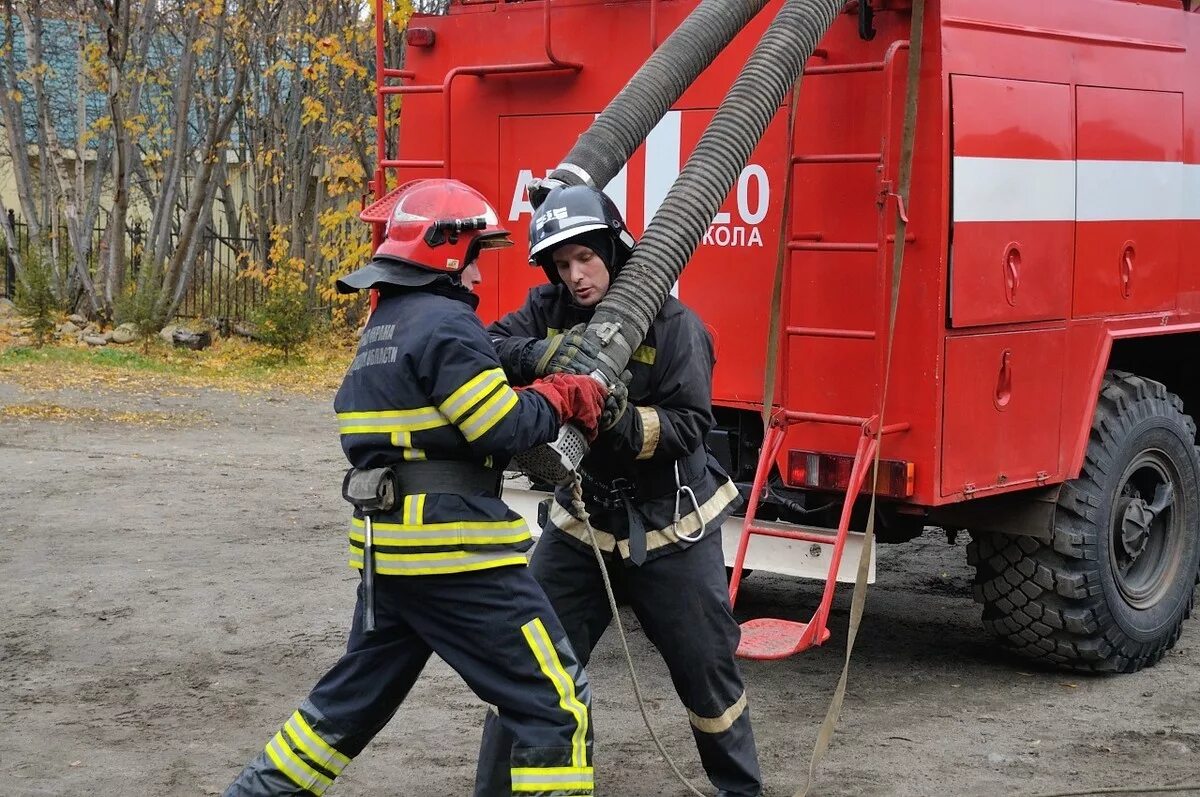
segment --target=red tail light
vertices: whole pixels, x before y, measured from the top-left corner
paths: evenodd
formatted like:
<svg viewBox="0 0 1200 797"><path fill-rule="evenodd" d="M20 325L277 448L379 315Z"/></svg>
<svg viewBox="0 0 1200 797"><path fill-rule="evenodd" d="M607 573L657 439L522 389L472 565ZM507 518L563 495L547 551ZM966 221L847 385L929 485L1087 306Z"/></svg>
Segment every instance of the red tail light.
<svg viewBox="0 0 1200 797"><path fill-rule="evenodd" d="M435 42L435 32L432 28L416 27L409 27L406 32L406 42L408 46L417 47L431 47Z"/></svg>
<svg viewBox="0 0 1200 797"><path fill-rule="evenodd" d="M843 491L848 488L854 457L847 455L829 454L796 450L789 450L786 482L792 487L804 487L832 491ZM894 498L910 498L914 491L914 463L894 460L881 460L879 466L879 479L876 494ZM872 475L868 470L864 490L870 491Z"/></svg>

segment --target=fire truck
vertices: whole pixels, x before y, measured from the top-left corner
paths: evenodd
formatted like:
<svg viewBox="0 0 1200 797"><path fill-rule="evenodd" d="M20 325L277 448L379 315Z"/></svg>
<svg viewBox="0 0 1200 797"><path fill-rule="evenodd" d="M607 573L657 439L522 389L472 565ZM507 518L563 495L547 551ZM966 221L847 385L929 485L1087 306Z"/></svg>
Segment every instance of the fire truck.
<svg viewBox="0 0 1200 797"><path fill-rule="evenodd" d="M748 516L726 523L726 557L741 548L736 567L828 578L832 582L853 580L860 556L874 556L858 531L833 532L845 502L851 529L863 529L867 510L858 445L871 432L880 442L874 528L880 543L904 543L931 527L966 532L984 624L1017 654L1077 669L1130 672L1157 662L1176 641L1193 604L1200 563L1200 466L1192 417L1200 408L1200 4L1189 0L927 0L922 28L911 188L894 328L889 324L896 239L893 217L911 40L912 0L850 0L807 61L799 86L794 134L788 138L788 103L781 104L674 289L706 321L717 351L711 450L749 494ZM404 65L386 64L382 22L377 32L378 162L373 191L420 177L454 176L480 189L496 203L518 244L482 263L481 311L486 321L518 306L543 273L525 263L524 246L533 207L527 185L548 173L638 69L696 6L696 0L454 0L445 16L414 16L407 29ZM607 188L636 234L649 224L743 63L781 4L772 0L674 103ZM776 262L784 263L776 347L768 348ZM764 371L776 370L772 420L763 426ZM880 406L883 373L891 374L885 405ZM518 503L536 492L509 490Z"/></svg>

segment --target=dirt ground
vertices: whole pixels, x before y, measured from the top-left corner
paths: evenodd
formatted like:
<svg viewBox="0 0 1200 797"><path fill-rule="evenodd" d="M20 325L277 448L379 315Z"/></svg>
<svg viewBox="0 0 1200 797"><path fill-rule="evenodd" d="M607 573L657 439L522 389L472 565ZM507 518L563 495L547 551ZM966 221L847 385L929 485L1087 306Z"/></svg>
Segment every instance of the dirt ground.
<svg viewBox="0 0 1200 797"><path fill-rule="evenodd" d="M0 408L42 402L128 413L89 422L0 416L0 605L0 795L217 795L256 753L343 647L356 578L344 562L346 507L339 494L342 461L329 400L184 389L171 396L26 389L0 382ZM1134 676L1088 677L1038 669L1003 656L980 629L962 538L954 545L930 533L910 545L880 548L878 584L872 588L840 728L812 795L1024 795L1105 787L1200 782L1200 622L1189 620L1182 641L1158 666ZM482 705L444 664L434 660L395 719L329 792L333 795L469 795ZM792 794L841 667L849 590L841 590L833 617L834 637L824 648L782 662L743 663L769 795ZM656 755L641 724L615 634L609 631L588 668L595 695L598 794L613 797L685 794ZM661 663L627 615L640 676L659 732L689 777L702 778L686 721ZM745 584L738 614L801 616L819 594L815 584L755 573Z"/></svg>

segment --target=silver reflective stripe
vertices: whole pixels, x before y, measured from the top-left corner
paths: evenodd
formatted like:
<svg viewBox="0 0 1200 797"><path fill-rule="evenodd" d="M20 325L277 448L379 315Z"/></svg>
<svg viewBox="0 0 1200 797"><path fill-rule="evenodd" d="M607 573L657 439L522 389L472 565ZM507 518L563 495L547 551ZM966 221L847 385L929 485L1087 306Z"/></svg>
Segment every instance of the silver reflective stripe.
<svg viewBox="0 0 1200 797"><path fill-rule="evenodd" d="M559 705L575 719L576 727L572 737L572 750L571 763L574 768L585 768L588 763L587 748L588 726L588 709L579 699L575 690L575 682L564 668L545 627L540 618L536 618L522 627L522 631L534 652L543 673L552 683L560 699Z"/></svg>
<svg viewBox="0 0 1200 797"><path fill-rule="evenodd" d="M511 774L513 791L538 791L555 789L576 790L591 790L594 785L594 776L591 767L574 768L570 766L559 768L514 768Z"/></svg>
<svg viewBox="0 0 1200 797"><path fill-rule="evenodd" d="M402 554L375 552L375 566L377 574L388 575L430 575L471 571L493 567L528 564L524 554L513 550L473 553L455 551L444 553ZM350 561L351 567L362 568L363 553L360 548L351 547Z"/></svg>
<svg viewBox="0 0 1200 797"><path fill-rule="evenodd" d="M747 694L743 691L742 695L725 711L717 717L701 717L688 709L688 714L690 722L694 728L704 733L715 734L723 732L729 729L743 713L747 705Z"/></svg>
<svg viewBox="0 0 1200 797"><path fill-rule="evenodd" d="M279 770L298 786L319 796L331 785L332 780L299 757L284 740L282 730L271 739L266 748L267 755Z"/></svg>
<svg viewBox="0 0 1200 797"><path fill-rule="evenodd" d="M676 532L684 536L694 536L701 526L701 517L711 520L719 516L739 496L736 486L730 481L726 481L700 508L700 514L695 511L681 517L678 525L646 532L648 552L662 547L680 542ZM549 519L557 528L574 537L590 544L586 526L555 501L551 501ZM597 529L593 525L597 541L603 551L608 552L616 547L623 558L630 558L628 539L618 540L610 533Z"/></svg>
<svg viewBox="0 0 1200 797"><path fill-rule="evenodd" d="M640 407L636 408L642 422L643 434L643 440L641 448L635 459L642 460L651 458L657 450L661 434L661 422L657 410L653 407Z"/></svg>
<svg viewBox="0 0 1200 797"><path fill-rule="evenodd" d="M457 547L464 545L488 545L521 542L530 537L526 521L522 518L509 521L453 522L404 525L377 522L373 524L374 543L378 546L394 546L443 545ZM353 518L349 535L351 541L364 542L364 523L361 519Z"/></svg>
<svg viewBox="0 0 1200 797"><path fill-rule="evenodd" d="M439 409L442 415L452 421L457 422L459 418L493 390L496 385L505 381L503 370L499 368L494 368L482 372L469 380L457 389L440 405Z"/></svg>
<svg viewBox="0 0 1200 797"><path fill-rule="evenodd" d="M296 711L285 725L285 729L296 744L310 760L327 769L336 777L350 761L348 757L338 751L315 731L300 712Z"/></svg>
<svg viewBox="0 0 1200 797"><path fill-rule="evenodd" d="M338 413L339 429L342 434L377 433L392 433L420 431L449 425L447 419L434 407L424 407L408 410L358 412Z"/></svg>
<svg viewBox="0 0 1200 797"><path fill-rule="evenodd" d="M473 442L490 430L518 403L520 397L509 387L505 384L482 407L459 427L466 440Z"/></svg>

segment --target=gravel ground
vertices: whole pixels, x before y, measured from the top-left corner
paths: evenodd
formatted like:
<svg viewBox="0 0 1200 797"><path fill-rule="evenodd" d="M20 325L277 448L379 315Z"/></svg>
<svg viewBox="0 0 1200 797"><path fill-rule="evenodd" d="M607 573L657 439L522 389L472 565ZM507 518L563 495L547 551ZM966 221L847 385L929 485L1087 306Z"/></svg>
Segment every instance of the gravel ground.
<svg viewBox="0 0 1200 797"><path fill-rule="evenodd" d="M340 496L341 457L329 400L184 389L166 398L118 392L29 391L0 381L0 406L50 404L95 410L88 421L0 416L0 600L7 608L0 644L0 793L10 795L217 795L277 728L344 645L356 577L344 564L345 505ZM1182 640L1158 666L1133 676L1089 677L1040 669L1005 657L980 629L963 539L953 546L931 533L907 545L881 548L840 728L811 795L1027 795L1092 788L1200 783L1200 624L1189 620ZM449 668L435 658L395 719L330 790L330 795L469 795L482 706ZM799 780L842 663L849 590L843 588L834 607L834 636L824 647L784 661L743 663L770 795L790 795ZM594 694L599 796L683 795L643 730L615 633L608 633L589 666ZM633 652L658 730L686 774L702 778L685 717L661 663L628 614ZM801 618L819 596L816 584L755 573L745 584L737 613Z"/></svg>

